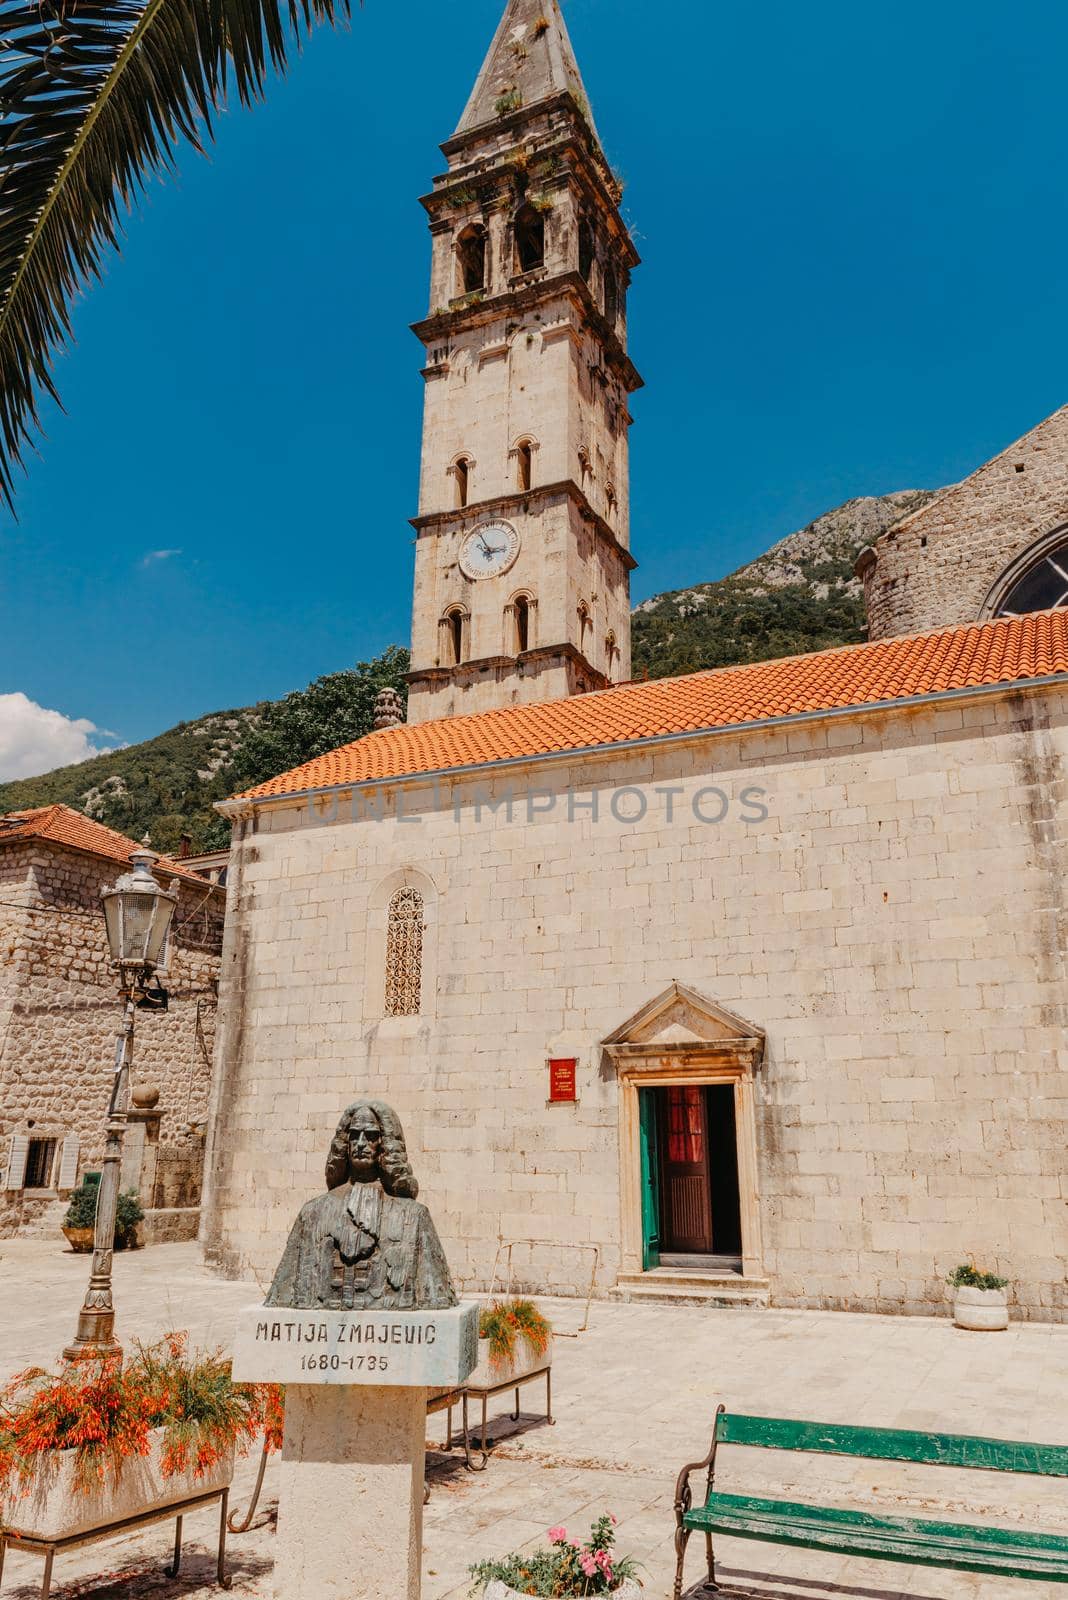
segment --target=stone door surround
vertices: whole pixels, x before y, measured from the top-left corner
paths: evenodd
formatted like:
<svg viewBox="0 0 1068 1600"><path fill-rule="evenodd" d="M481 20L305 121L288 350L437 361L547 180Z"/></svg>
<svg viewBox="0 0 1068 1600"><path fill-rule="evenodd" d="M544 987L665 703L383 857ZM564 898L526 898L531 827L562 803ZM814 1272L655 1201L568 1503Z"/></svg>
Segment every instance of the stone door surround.
<svg viewBox="0 0 1068 1600"><path fill-rule="evenodd" d="M676 982L602 1042L603 1055L614 1065L619 1089L619 1133L622 1277L642 1273L643 1253L639 1090L663 1087L733 1085L737 1123L738 1165L742 1244L743 1278L763 1278L763 1258L755 1111L755 1078L764 1058L765 1036L762 1030L682 984Z"/></svg>

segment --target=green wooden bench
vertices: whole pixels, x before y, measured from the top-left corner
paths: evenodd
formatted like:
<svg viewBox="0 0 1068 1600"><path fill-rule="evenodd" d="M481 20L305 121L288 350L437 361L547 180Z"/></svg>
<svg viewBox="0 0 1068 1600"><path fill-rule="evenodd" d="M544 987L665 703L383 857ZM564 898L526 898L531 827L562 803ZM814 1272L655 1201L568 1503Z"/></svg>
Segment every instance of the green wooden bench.
<svg viewBox="0 0 1068 1600"><path fill-rule="evenodd" d="M718 1448L726 1444L801 1453L811 1453L1068 1478L1068 1445L1043 1445L979 1437L867 1428L728 1414L723 1406L718 1409L710 1452L703 1461L684 1468L678 1480L675 1499L677 1568L674 1597L681 1600L687 1544L692 1534L705 1534L708 1569L707 1591L717 1592L713 1543L714 1534L883 1560L1053 1583L1068 1583L1068 1536L1035 1531L969 1525L718 1492L714 1486ZM705 1502L695 1507L690 1477L707 1471Z"/></svg>

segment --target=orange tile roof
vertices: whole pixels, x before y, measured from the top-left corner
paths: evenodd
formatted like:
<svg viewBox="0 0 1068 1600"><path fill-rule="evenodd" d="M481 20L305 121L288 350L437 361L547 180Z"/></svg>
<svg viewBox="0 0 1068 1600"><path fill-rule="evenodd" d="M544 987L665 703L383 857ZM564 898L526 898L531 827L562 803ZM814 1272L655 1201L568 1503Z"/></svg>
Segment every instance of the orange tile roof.
<svg viewBox="0 0 1068 1600"><path fill-rule="evenodd" d="M513 707L378 731L248 791L237 799L258 799L593 748L706 730L721 730L807 714L897 702L914 697L1016 682L1068 673L1068 610L1056 610L825 651L820 653L625 685L553 702Z"/></svg>
<svg viewBox="0 0 1068 1600"><path fill-rule="evenodd" d="M129 866L131 853L140 847L133 841L62 803L30 810L10 812L0 816L0 845L16 842L42 840ZM204 887L209 887L208 881L189 871L172 859L160 856L157 869L163 874L171 874Z"/></svg>

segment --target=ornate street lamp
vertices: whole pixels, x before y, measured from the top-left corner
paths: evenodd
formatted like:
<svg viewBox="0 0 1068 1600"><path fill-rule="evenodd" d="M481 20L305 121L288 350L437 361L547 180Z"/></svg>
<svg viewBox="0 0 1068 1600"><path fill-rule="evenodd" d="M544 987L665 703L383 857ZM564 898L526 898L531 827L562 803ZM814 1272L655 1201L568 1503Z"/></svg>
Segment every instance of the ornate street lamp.
<svg viewBox="0 0 1068 1600"><path fill-rule="evenodd" d="M147 837L141 849L131 853L132 872L121 875L114 887L101 891L112 966L118 970L125 1017L116 1041L114 1075L108 1113L105 1148L97 1203L92 1271L74 1342L64 1352L66 1359L105 1354L121 1355L121 1348L113 1335L115 1317L112 1292L112 1261L121 1172L122 1143L126 1128L136 1005L154 1001L147 985L165 964L168 937L180 890L175 878L168 889L161 888L150 871L158 856L147 847Z"/></svg>

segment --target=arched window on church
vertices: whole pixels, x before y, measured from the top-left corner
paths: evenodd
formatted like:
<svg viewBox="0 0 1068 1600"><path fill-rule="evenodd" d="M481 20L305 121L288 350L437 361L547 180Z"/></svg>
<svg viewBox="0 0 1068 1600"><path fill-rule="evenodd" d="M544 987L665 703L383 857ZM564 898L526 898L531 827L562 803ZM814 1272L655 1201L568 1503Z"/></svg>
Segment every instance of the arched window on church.
<svg viewBox="0 0 1068 1600"><path fill-rule="evenodd" d="M522 492L529 492L533 486L533 464L534 454L532 441L528 439L520 442L516 448L517 468L517 487Z"/></svg>
<svg viewBox="0 0 1068 1600"><path fill-rule="evenodd" d="M454 464L452 470L454 475L456 504L457 509L463 509L467 507L469 501L471 461L469 457L460 456Z"/></svg>
<svg viewBox="0 0 1068 1600"><path fill-rule="evenodd" d="M517 268L519 273L526 273L542 268L545 263L545 217L527 202L517 213L514 224Z"/></svg>
<svg viewBox="0 0 1068 1600"><path fill-rule="evenodd" d="M456 606L449 609L442 618L441 627L443 635L443 655L447 665L457 666L463 663L465 656L465 642L466 616L462 607Z"/></svg>
<svg viewBox="0 0 1068 1600"><path fill-rule="evenodd" d="M486 268L487 238L485 229L481 225L473 224L461 232L457 240L457 254L461 294L468 295L484 290L486 286Z"/></svg>
<svg viewBox="0 0 1068 1600"><path fill-rule="evenodd" d="M578 235L579 271L584 280L589 283L592 271L595 253L593 229L587 219L583 218L579 226Z"/></svg>
<svg viewBox="0 0 1068 1600"><path fill-rule="evenodd" d="M404 886L392 896L388 909L385 975L385 1014L392 1017L419 1016L421 1003L424 920L424 902L419 890Z"/></svg>
<svg viewBox="0 0 1068 1600"><path fill-rule="evenodd" d="M1068 530L1061 527L1049 542L1053 546L1038 553L1029 563L1026 554L998 581L1003 594L990 609L995 616L1011 616L1068 606Z"/></svg>

